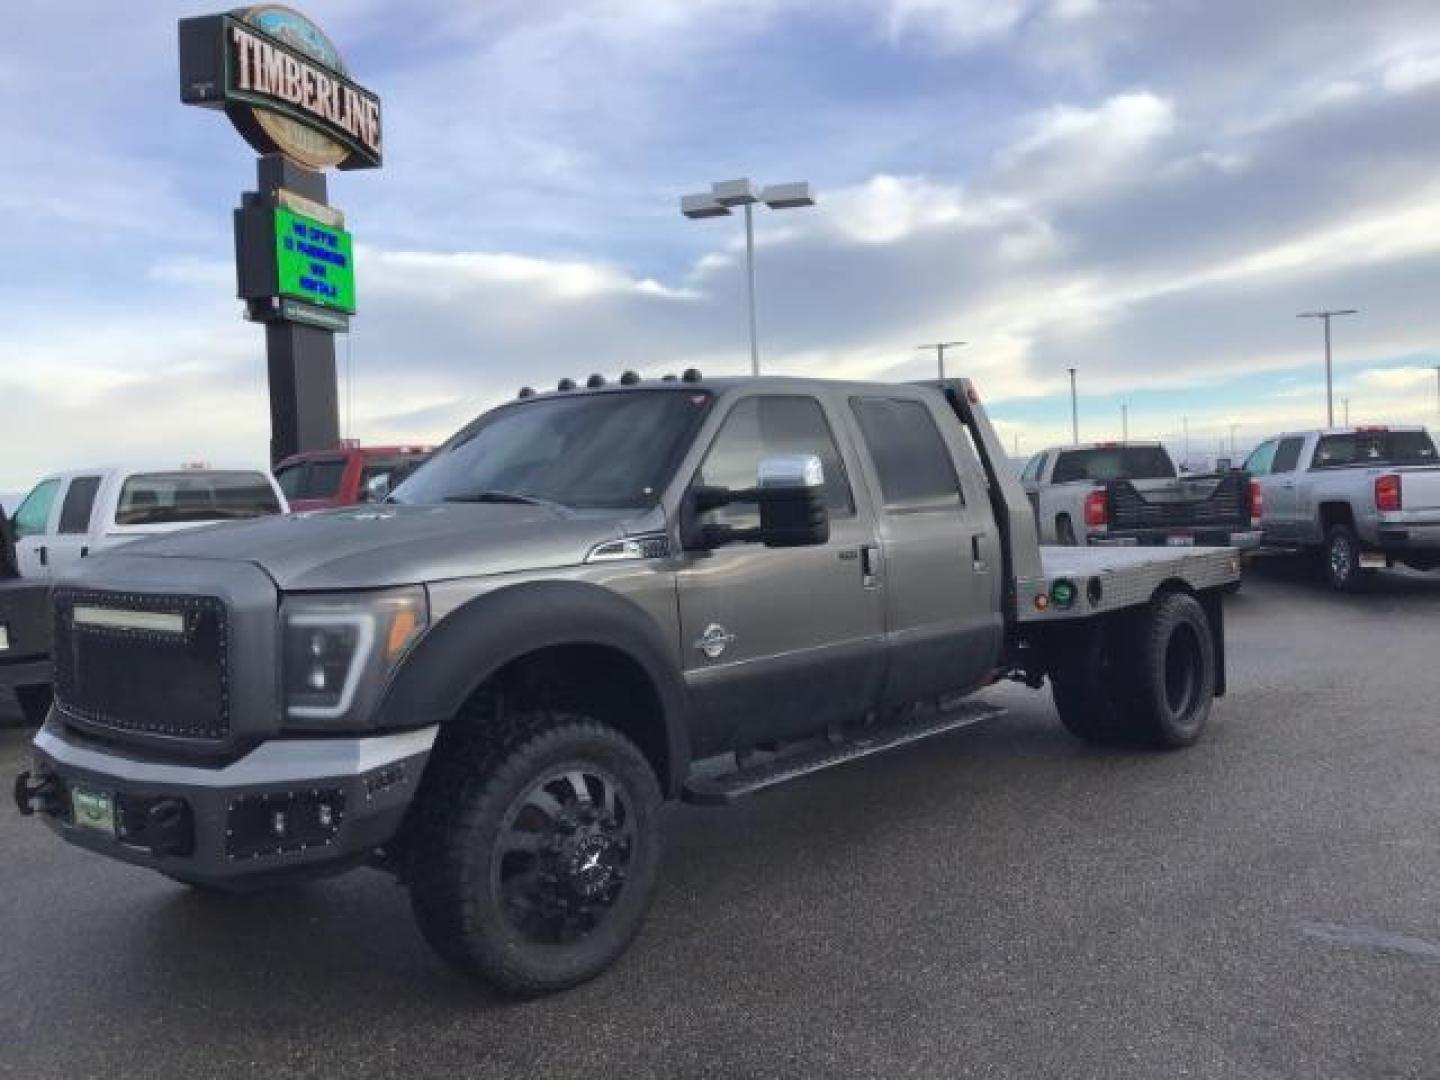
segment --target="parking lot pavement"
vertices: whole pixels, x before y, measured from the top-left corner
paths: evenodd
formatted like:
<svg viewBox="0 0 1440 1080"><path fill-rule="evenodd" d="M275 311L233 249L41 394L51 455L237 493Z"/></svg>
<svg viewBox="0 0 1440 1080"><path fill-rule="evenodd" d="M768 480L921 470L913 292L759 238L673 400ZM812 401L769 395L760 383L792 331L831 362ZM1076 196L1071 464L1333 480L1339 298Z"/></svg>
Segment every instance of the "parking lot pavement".
<svg viewBox="0 0 1440 1080"><path fill-rule="evenodd" d="M258 897L213 897L68 848L8 809L0 815L0 1075L55 1076L912 1077L1422 1077L1440 1073L1440 715L1440 575L1387 574L1365 596L1330 596L1291 563L1261 563L1229 606L1231 688L1202 744L1173 755L1082 748L1059 729L1046 696L1007 686L991 693L1014 709L1009 718L796 784L726 811L677 807L670 815L666 872L652 919L615 971L562 997L507 1004L449 974L421 944L401 889L369 871ZM25 757L23 736L0 731L0 772L7 781Z"/></svg>

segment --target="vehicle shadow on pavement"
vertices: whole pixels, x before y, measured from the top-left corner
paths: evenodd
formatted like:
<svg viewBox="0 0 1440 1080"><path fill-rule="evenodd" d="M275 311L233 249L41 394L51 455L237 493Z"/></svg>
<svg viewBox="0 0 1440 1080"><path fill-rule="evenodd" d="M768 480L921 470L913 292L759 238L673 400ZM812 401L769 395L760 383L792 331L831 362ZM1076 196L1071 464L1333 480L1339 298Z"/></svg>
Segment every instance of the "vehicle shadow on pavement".
<svg viewBox="0 0 1440 1080"><path fill-rule="evenodd" d="M1431 604L1440 596L1440 571L1421 572L1402 567L1366 571L1357 583L1353 593L1339 594L1329 587L1314 559L1303 556L1266 555L1248 559L1243 570L1245 578L1298 587L1316 595L1329 596L1339 600L1357 599L1367 596L1381 596L1398 601ZM1243 587L1236 599L1246 596Z"/></svg>

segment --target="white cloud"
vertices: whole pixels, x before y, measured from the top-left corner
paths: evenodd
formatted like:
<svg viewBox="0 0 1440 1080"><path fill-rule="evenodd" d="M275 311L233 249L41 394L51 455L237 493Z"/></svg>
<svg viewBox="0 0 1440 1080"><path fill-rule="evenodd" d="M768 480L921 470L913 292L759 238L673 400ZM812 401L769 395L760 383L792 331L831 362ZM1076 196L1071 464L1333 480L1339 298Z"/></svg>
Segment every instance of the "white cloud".
<svg viewBox="0 0 1440 1080"><path fill-rule="evenodd" d="M1410 93L1440 83L1440 53L1425 55L1409 55L1394 60L1385 67L1381 75L1381 80L1385 89L1393 93L1401 94Z"/></svg>

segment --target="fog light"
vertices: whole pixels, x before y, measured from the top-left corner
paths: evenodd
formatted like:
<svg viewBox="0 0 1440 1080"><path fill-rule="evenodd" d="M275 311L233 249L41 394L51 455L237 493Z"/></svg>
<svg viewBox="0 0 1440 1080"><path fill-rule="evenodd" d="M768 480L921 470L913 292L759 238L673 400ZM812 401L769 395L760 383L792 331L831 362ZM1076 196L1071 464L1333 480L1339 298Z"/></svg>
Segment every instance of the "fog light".
<svg viewBox="0 0 1440 1080"><path fill-rule="evenodd" d="M287 832L287 815L282 811L276 811L271 815L270 830L273 835L278 838L282 838L286 836Z"/></svg>
<svg viewBox="0 0 1440 1080"><path fill-rule="evenodd" d="M313 690L318 692L326 689L327 682L325 670L322 665L318 665L310 670L307 679L308 686Z"/></svg>

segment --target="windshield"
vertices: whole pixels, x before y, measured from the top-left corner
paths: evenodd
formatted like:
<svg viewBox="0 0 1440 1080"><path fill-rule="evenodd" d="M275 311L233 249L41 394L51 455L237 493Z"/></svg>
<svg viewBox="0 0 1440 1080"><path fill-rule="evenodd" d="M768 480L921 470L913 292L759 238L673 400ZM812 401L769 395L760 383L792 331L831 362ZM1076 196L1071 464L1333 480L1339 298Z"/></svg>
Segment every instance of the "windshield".
<svg viewBox="0 0 1440 1080"><path fill-rule="evenodd" d="M1080 481L1104 482L1114 480L1173 479L1177 474L1165 448L1159 446L1116 446L1060 452L1053 472L1052 483Z"/></svg>
<svg viewBox="0 0 1440 1080"><path fill-rule="evenodd" d="M539 398L496 409L454 438L395 491L394 501L423 504L478 499L489 493L504 493L580 508L641 508L653 505L694 428L712 400L708 392L655 390Z"/></svg>
<svg viewBox="0 0 1440 1080"><path fill-rule="evenodd" d="M1417 466L1435 465L1437 461L1436 448L1426 431L1361 431L1353 433L1326 435L1320 438L1313 459L1313 468L1329 468L1359 465Z"/></svg>

